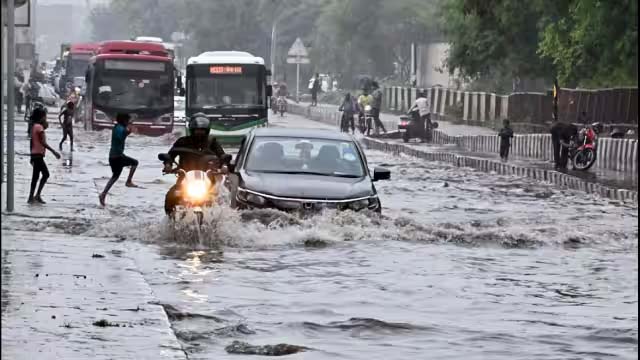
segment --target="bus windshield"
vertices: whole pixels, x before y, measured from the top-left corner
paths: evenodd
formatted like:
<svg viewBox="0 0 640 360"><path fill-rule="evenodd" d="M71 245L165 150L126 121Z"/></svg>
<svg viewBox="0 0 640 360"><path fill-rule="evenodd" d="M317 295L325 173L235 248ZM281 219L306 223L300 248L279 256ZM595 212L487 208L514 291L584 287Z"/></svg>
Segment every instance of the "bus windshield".
<svg viewBox="0 0 640 360"><path fill-rule="evenodd" d="M97 72L93 88L96 106L133 110L173 107L173 83L171 75L165 71L165 63L151 63L141 64L139 71L134 69L129 65L136 62L125 61L126 66L116 65L111 66L111 71L107 65L107 69Z"/></svg>
<svg viewBox="0 0 640 360"><path fill-rule="evenodd" d="M190 108L205 109L232 107L264 106L263 85L258 67L254 65L198 65L188 70L188 104Z"/></svg>
<svg viewBox="0 0 640 360"><path fill-rule="evenodd" d="M73 78L76 77L84 77L88 66L91 55L85 54L71 54L68 59L67 70L67 77Z"/></svg>

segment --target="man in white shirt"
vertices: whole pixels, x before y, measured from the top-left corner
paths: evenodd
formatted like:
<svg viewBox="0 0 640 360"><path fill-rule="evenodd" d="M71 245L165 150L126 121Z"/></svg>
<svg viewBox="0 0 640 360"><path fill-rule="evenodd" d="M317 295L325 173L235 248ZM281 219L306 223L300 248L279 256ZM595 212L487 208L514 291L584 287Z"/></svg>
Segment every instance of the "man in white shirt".
<svg viewBox="0 0 640 360"><path fill-rule="evenodd" d="M416 99L415 103L409 111L410 114L417 110L418 111L419 119L418 118L420 124L420 128L424 128L426 123L426 130L425 137L427 141L431 141L431 132L430 109L430 103L427 97L423 92L419 92Z"/></svg>

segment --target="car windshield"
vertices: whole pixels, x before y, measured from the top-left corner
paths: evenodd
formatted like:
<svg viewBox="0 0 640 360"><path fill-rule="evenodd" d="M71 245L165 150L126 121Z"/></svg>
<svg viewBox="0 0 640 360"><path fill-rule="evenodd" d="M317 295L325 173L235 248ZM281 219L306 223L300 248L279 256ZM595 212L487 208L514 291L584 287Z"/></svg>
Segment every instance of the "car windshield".
<svg viewBox="0 0 640 360"><path fill-rule="evenodd" d="M173 102L172 96L173 92L171 80L170 76L166 74L158 74L152 73L146 74L142 72L135 73L127 71L122 73L114 72L104 73L97 77L95 88L95 101L97 105L132 110L139 109L162 108L170 107Z"/></svg>
<svg viewBox="0 0 640 360"><path fill-rule="evenodd" d="M66 75L71 78L78 77L84 77L88 67L89 61L91 56L83 54L73 54L68 60L68 70Z"/></svg>
<svg viewBox="0 0 640 360"><path fill-rule="evenodd" d="M267 137L256 137L247 159L246 170L256 172L293 174L309 174L325 176L357 178L363 177L365 173L359 150L353 141L343 141L309 138Z"/></svg>

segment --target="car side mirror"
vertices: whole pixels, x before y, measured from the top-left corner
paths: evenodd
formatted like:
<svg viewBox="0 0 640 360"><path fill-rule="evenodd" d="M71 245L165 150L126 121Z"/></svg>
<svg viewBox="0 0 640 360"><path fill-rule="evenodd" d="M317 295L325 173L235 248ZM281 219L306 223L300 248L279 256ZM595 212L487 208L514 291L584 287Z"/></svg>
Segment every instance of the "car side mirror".
<svg viewBox="0 0 640 360"><path fill-rule="evenodd" d="M391 172L388 169L380 167L375 167L374 172L373 181L388 180L389 180L391 176Z"/></svg>
<svg viewBox="0 0 640 360"><path fill-rule="evenodd" d="M273 89L271 85L267 85L266 88L266 95L270 97L271 97L273 93Z"/></svg>
<svg viewBox="0 0 640 360"><path fill-rule="evenodd" d="M170 158L169 154L164 153L160 153L159 155L158 153L158 159L163 162L171 162L171 158Z"/></svg>

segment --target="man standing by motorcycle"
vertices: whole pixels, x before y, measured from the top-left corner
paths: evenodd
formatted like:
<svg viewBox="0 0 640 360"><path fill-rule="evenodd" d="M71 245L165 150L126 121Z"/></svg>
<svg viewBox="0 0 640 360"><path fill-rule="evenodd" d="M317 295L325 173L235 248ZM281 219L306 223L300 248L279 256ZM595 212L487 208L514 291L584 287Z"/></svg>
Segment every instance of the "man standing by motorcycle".
<svg viewBox="0 0 640 360"><path fill-rule="evenodd" d="M383 96L382 92L377 81L373 81L372 86L374 90L372 94L373 99L372 108L372 113L374 121L375 127L375 134L379 134L380 127L386 135L387 132L383 124L380 119L380 114Z"/></svg>
<svg viewBox="0 0 640 360"><path fill-rule="evenodd" d="M419 92L416 97L415 103L409 111L415 122L417 120L420 129L425 129L425 137L427 141L431 141L430 105L429 100L423 92Z"/></svg>
<svg viewBox="0 0 640 360"><path fill-rule="evenodd" d="M188 172L192 170L203 170L202 158L207 155L213 155L217 156L219 160L216 166L220 166L231 161L231 156L225 153L223 149L214 137L209 137L210 129L210 122L204 113L198 113L193 116L189 123L189 135L177 139L169 151L170 161L165 162L163 172L167 173L172 170L172 164L176 157L179 157L178 168ZM171 215L179 201L179 194L176 193L182 180L179 178L175 185L170 188L165 197L165 211L167 215ZM199 154L181 151L182 149L191 150Z"/></svg>
<svg viewBox="0 0 640 360"><path fill-rule="evenodd" d="M566 170L568 161L569 151L569 145L574 138L578 135L578 129L574 124L557 121L552 126L550 130L552 138L553 150L555 166L555 170Z"/></svg>

